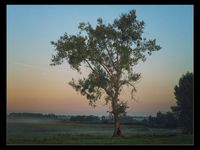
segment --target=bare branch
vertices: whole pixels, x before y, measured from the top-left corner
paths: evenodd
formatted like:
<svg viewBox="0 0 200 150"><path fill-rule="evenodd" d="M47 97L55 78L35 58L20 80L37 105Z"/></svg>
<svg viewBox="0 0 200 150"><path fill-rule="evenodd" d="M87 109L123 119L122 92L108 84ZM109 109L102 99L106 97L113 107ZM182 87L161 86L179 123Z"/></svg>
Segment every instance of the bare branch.
<svg viewBox="0 0 200 150"><path fill-rule="evenodd" d="M114 69L117 71L117 69L112 59L110 51L106 45L105 48L107 52L109 57Z"/></svg>
<svg viewBox="0 0 200 150"><path fill-rule="evenodd" d="M98 62L105 70L109 75L111 77L113 75L112 72L110 72L106 64L97 60L98 59L94 59L94 61ZM90 64L90 66L91 66L91 65Z"/></svg>
<svg viewBox="0 0 200 150"><path fill-rule="evenodd" d="M100 63L99 61L100 64L106 71L110 76L111 77L113 75L112 72L110 72L106 65L107 64L102 63L104 62Z"/></svg>
<svg viewBox="0 0 200 150"><path fill-rule="evenodd" d="M85 59L86 62L89 66L92 71L95 72L95 71L92 67L87 59Z"/></svg>

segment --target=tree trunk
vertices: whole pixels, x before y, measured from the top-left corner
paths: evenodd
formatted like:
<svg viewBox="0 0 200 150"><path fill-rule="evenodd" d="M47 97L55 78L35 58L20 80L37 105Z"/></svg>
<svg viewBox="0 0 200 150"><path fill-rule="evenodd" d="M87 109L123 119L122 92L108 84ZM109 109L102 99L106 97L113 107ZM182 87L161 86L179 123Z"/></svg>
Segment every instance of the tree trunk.
<svg viewBox="0 0 200 150"><path fill-rule="evenodd" d="M116 114L114 114L114 130L113 137L117 137L122 136L122 134L120 124L119 116Z"/></svg>
<svg viewBox="0 0 200 150"><path fill-rule="evenodd" d="M115 91L114 96L112 100L112 109L114 117L114 130L113 137L118 137L122 136L122 134L120 124L118 105L118 102L119 98L118 100L119 90L119 80L117 76L114 77L118 79L115 79L113 82L115 83L114 87Z"/></svg>

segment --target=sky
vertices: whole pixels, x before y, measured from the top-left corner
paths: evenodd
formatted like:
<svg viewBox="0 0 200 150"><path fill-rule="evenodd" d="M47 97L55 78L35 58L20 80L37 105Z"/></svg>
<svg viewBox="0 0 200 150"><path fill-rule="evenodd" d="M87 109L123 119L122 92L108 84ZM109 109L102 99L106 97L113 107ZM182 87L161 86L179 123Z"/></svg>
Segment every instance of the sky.
<svg viewBox="0 0 200 150"><path fill-rule="evenodd" d="M50 66L52 54L55 54L54 48L49 41L55 41L66 32L69 34L75 34L79 33L78 26L80 22L89 22L95 27L98 18L101 17L105 23L111 23L123 13L128 13L131 9L136 9L137 19L145 21L145 27L143 36L151 39L156 38L157 42L163 49L148 56L146 62L140 62L135 68L135 72L141 73L142 77L140 81L136 86L135 100L130 100L129 104L128 115L154 115L159 111L165 112L170 111L170 107L176 104L174 93L174 86L178 84L179 78L188 71L193 73L193 5L7 5L7 112L34 112L64 114L95 115L107 115L108 106L105 106L105 102L103 98L97 103L97 107L94 108L88 105L88 100L80 94L75 91L68 83L72 78L77 79L81 78L88 72L87 68L83 70L83 75L79 75L76 71L72 70L66 62L59 66ZM126 100L130 99L130 89L125 88L120 96L121 99Z"/></svg>

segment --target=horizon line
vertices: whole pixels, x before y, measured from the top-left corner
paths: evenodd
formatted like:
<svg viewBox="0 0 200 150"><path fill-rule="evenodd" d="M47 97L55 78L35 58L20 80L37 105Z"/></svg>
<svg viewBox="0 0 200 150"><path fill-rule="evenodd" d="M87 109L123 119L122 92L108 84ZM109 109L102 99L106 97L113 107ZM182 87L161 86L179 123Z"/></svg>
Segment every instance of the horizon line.
<svg viewBox="0 0 200 150"><path fill-rule="evenodd" d="M35 112L10 112L5 115L7 116L12 113L16 113L21 114L23 113L36 114L48 115L51 114L58 115L73 116L109 116L109 114L107 115L90 115L92 114L88 115L86 115L82 114L84 115L78 114L72 114L64 113L66 114L61 113L63 114L55 113L49 113ZM152 114L148 115L125 115L128 116L142 117L155 116L157 115L150 115Z"/></svg>

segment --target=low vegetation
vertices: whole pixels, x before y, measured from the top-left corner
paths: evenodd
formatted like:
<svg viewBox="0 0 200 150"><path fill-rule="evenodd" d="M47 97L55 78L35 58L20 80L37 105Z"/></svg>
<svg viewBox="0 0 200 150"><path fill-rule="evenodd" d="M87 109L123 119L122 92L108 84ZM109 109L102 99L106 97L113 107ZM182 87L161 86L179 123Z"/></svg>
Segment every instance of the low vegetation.
<svg viewBox="0 0 200 150"><path fill-rule="evenodd" d="M71 122L55 121L41 121L33 120L32 123L29 119L29 122L9 121L7 123L7 143L10 144L192 144L192 135L186 134L181 134L181 131L178 129L151 128L141 125L122 125L125 137L111 137L112 133L113 125L111 124L92 124Z"/></svg>

